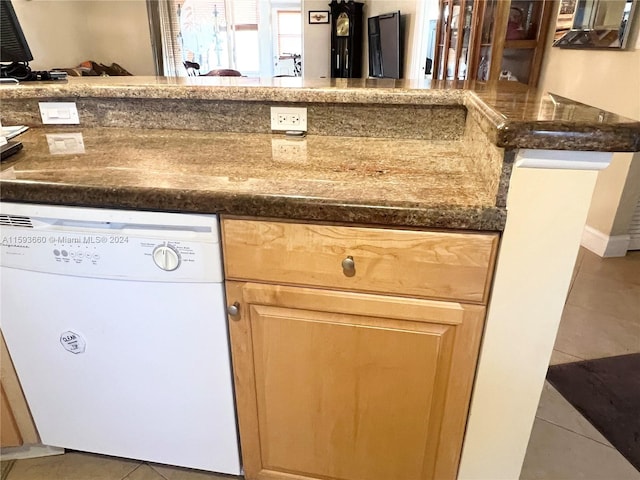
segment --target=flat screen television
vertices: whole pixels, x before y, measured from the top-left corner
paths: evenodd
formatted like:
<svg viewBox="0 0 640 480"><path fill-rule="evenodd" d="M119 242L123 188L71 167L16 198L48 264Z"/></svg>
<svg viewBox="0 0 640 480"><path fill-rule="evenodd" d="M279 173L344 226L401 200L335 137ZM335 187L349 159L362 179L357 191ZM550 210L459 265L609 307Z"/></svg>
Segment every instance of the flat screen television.
<svg viewBox="0 0 640 480"><path fill-rule="evenodd" d="M6 62L27 63L33 60L33 57L11 2L10 0L0 0L0 62Z"/></svg>
<svg viewBox="0 0 640 480"><path fill-rule="evenodd" d="M368 18L369 62L369 76L381 78L393 78L397 79L402 78L403 67L404 41L402 18L399 11Z"/></svg>

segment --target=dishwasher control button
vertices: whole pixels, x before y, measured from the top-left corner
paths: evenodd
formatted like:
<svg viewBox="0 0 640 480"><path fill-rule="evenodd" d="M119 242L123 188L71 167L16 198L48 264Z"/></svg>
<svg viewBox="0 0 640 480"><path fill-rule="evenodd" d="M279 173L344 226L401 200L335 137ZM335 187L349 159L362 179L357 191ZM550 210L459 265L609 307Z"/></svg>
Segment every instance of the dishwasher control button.
<svg viewBox="0 0 640 480"><path fill-rule="evenodd" d="M53 252L54 255L56 256L60 256L60 251L58 249L54 249Z"/></svg>
<svg viewBox="0 0 640 480"><path fill-rule="evenodd" d="M68 256L68 252L66 250L62 250L62 252L61 252L63 257L67 257Z"/></svg>
<svg viewBox="0 0 640 480"><path fill-rule="evenodd" d="M177 250L173 247L167 244L163 244L155 247L153 251L153 259L156 265L163 270L168 271L176 270L180 265L180 256Z"/></svg>

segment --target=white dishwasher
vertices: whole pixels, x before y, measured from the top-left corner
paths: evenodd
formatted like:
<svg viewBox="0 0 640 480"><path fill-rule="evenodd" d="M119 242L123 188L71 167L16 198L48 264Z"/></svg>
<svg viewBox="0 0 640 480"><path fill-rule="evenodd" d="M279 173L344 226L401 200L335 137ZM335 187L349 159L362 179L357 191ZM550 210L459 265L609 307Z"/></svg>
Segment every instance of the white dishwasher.
<svg viewBox="0 0 640 480"><path fill-rule="evenodd" d="M225 308L217 216L1 203L0 208L1 261L0 266L0 325L42 442L52 446L239 475L240 466Z"/></svg>

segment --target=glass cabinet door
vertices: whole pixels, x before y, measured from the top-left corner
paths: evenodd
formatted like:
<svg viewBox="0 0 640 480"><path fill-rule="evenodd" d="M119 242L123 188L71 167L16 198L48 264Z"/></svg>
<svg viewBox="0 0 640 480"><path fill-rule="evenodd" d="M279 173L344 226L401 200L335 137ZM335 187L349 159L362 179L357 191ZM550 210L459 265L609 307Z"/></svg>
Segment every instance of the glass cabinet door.
<svg viewBox="0 0 640 480"><path fill-rule="evenodd" d="M516 81L533 86L536 84L549 21L550 9L550 2L533 0L516 0L511 2L506 20L506 32L500 70L499 80L505 80Z"/></svg>
<svg viewBox="0 0 640 480"><path fill-rule="evenodd" d="M543 2L530 0L528 1L512 1L510 7L507 22L506 44L518 40L531 41L536 41L538 36L538 30L540 25ZM508 44L504 46L508 49Z"/></svg>
<svg viewBox="0 0 640 480"><path fill-rule="evenodd" d="M440 14L436 34L437 43L435 53L433 78L440 80L463 81L496 82L502 80L510 80L534 86L537 82L547 30L553 4L552 0L440 0Z"/></svg>
<svg viewBox="0 0 640 480"><path fill-rule="evenodd" d="M436 54L436 62L434 74L434 78L438 79L459 80L465 80L468 75L468 67L471 53L472 33L472 24L475 0L442 0L440 4L440 16L437 35L438 40Z"/></svg>
<svg viewBox="0 0 640 480"><path fill-rule="evenodd" d="M479 81L484 82L489 81L490 68L491 64L495 25L495 20L497 9L497 0L489 0L482 3L480 13L482 20L480 31L479 54L479 59L475 78Z"/></svg>
<svg viewBox="0 0 640 480"><path fill-rule="evenodd" d="M446 74L445 65L447 55L445 49L448 42L450 32L448 28L450 17L450 3L446 1L441 4L440 17L438 27L438 42L436 48L437 49L434 68L434 78L441 79L445 78L443 72Z"/></svg>
<svg viewBox="0 0 640 480"><path fill-rule="evenodd" d="M537 83L553 1L549 0L478 0L481 5L479 13L482 20L479 35L479 45L477 50L478 62L474 74L477 81L496 83L500 81L515 81L534 87Z"/></svg>

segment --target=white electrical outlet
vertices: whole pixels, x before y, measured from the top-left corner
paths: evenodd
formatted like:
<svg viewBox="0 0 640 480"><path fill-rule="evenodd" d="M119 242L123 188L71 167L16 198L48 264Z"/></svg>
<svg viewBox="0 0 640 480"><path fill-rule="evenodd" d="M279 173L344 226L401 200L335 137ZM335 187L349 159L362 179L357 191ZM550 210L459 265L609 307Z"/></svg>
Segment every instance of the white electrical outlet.
<svg viewBox="0 0 640 480"><path fill-rule="evenodd" d="M74 102L39 102L40 112L43 124L79 124L80 122L76 105Z"/></svg>
<svg viewBox="0 0 640 480"><path fill-rule="evenodd" d="M271 107L271 131L307 131L307 107Z"/></svg>

